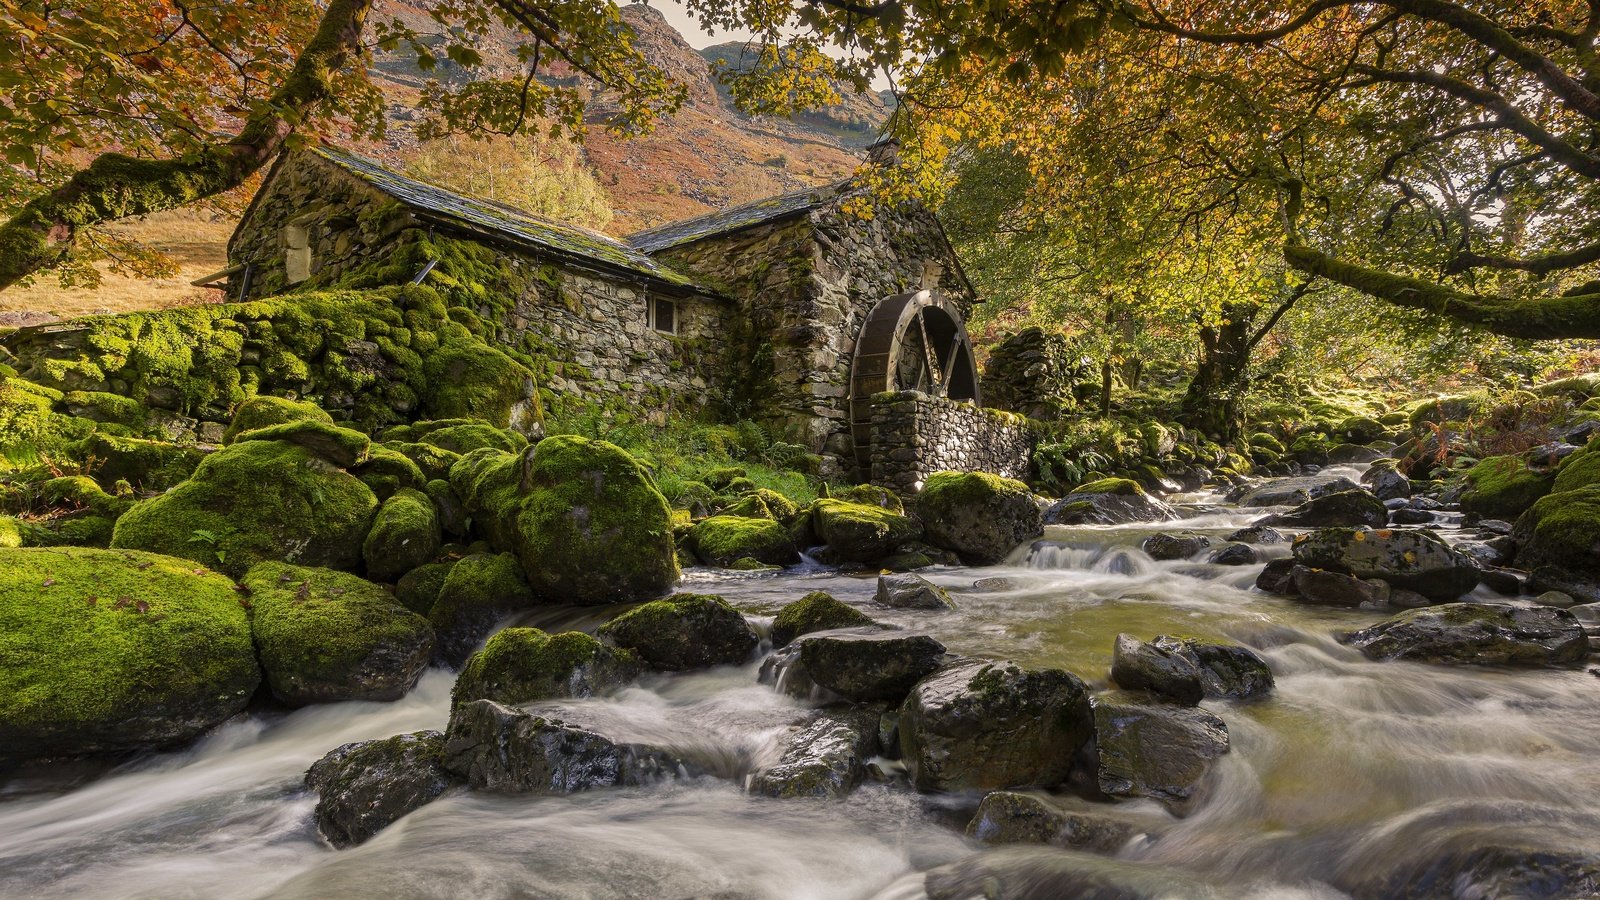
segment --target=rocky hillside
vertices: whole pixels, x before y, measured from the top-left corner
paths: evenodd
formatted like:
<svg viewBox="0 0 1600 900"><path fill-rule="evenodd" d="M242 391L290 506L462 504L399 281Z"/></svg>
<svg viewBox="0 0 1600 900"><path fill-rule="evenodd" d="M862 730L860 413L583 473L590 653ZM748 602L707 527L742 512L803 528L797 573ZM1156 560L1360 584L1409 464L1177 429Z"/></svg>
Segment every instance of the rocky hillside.
<svg viewBox="0 0 1600 900"><path fill-rule="evenodd" d="M880 95L843 92L841 104L788 120L744 115L712 76L711 65L720 59L735 67L742 65L743 45L724 44L701 51L691 46L658 11L641 3L623 7L623 16L636 30L641 48L651 61L688 87L689 99L681 111L644 138L620 139L598 127L607 110L602 98L593 105L586 154L617 206L610 230L619 233L698 215L712 210L844 177L859 163L861 148L876 138L878 128L888 115L888 106ZM369 149L377 155L392 157L415 143L413 102L424 77L401 55L379 57L374 68L390 99L391 132L384 146ZM380 4L378 17L395 16L423 31L427 26L426 2L391 0ZM489 67L514 65L509 34L478 48ZM452 78L449 63L441 61L438 77Z"/></svg>

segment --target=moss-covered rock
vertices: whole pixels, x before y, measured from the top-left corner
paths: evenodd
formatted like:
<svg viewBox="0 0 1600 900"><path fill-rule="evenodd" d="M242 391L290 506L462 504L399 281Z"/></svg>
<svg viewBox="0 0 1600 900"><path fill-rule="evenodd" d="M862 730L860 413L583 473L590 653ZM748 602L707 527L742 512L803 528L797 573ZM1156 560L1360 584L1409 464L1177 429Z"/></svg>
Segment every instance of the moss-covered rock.
<svg viewBox="0 0 1600 900"><path fill-rule="evenodd" d="M383 503L363 544L363 556L368 577L378 581L390 582L433 559L441 544L442 534L433 503L427 496L419 491L407 488L399 491Z"/></svg>
<svg viewBox="0 0 1600 900"><path fill-rule="evenodd" d="M1408 611L1389 620L1346 636L1345 640L1370 657L1440 663L1515 666L1570 666L1581 662L1589 656L1588 641L1578 620L1565 610L1548 607L1518 607L1496 604L1455 603Z"/></svg>
<svg viewBox="0 0 1600 900"><path fill-rule="evenodd" d="M119 481L125 481L137 488L147 491L165 491L190 477L209 451L194 447L164 442L96 433L73 445L73 455L79 458L96 460L100 463L93 473L102 486L110 487Z"/></svg>
<svg viewBox="0 0 1600 900"><path fill-rule="evenodd" d="M878 626L877 622L862 612L822 591L813 591L800 599L784 606L775 617L771 631L772 646L782 648L798 637L815 632L834 629Z"/></svg>
<svg viewBox="0 0 1600 900"><path fill-rule="evenodd" d="M1466 488L1460 500L1463 510L1489 518L1514 519L1541 497L1550 492L1555 479L1555 473L1533 469L1522 456L1498 456L1482 459L1465 474Z"/></svg>
<svg viewBox="0 0 1600 900"><path fill-rule="evenodd" d="M0 760L134 750L177 745L186 742L244 709L260 680L245 609L230 580L187 561L137 551L64 549L0 549Z"/></svg>
<svg viewBox="0 0 1600 900"><path fill-rule="evenodd" d="M483 420L499 426L510 426L526 432L537 419L532 402L535 392L533 373L524 366L497 349L477 342L455 342L443 346L427 356L423 364L424 388L422 395L423 409L434 419L466 418Z"/></svg>
<svg viewBox="0 0 1600 900"><path fill-rule="evenodd" d="M719 515L697 522L689 532L689 541L698 559L708 565L726 567L741 559L750 558L767 565L787 565L799 561L799 554L788 530L778 521L768 518L744 518L731 515Z"/></svg>
<svg viewBox="0 0 1600 900"><path fill-rule="evenodd" d="M276 425L299 421L309 421L333 424L333 418L319 407L311 403L264 395L248 398L238 406L230 423L224 433L224 444L231 444L240 434Z"/></svg>
<svg viewBox="0 0 1600 900"><path fill-rule="evenodd" d="M1600 485L1600 445L1592 444L1568 456L1562 463L1548 492L1551 493L1572 491L1587 487Z"/></svg>
<svg viewBox="0 0 1600 900"><path fill-rule="evenodd" d="M361 546L379 505L376 496L364 483L298 443L247 439L206 457L192 478L167 493L138 503L118 520L112 546L162 553L191 559L237 576L262 561L282 561L352 571L361 565Z"/></svg>
<svg viewBox="0 0 1600 900"><path fill-rule="evenodd" d="M1452 600L1471 590L1479 582L1478 570L1467 557L1428 530L1325 528L1298 537L1293 546L1293 558L1306 569L1324 569L1358 579L1378 579L1394 587L1415 591L1433 600Z"/></svg>
<svg viewBox="0 0 1600 900"><path fill-rule="evenodd" d="M367 435L351 429L312 420L297 420L240 433L234 440L234 444L252 441L281 441L305 447L319 457L340 468L349 469L368 461L371 443Z"/></svg>
<svg viewBox="0 0 1600 900"><path fill-rule="evenodd" d="M1551 494L1540 499L1516 521L1513 536L1517 544L1516 564L1519 568L1532 569L1551 567L1571 573L1593 577L1600 574L1600 484Z"/></svg>
<svg viewBox="0 0 1600 900"><path fill-rule="evenodd" d="M741 614L718 596L693 594L676 594L668 598L643 604L609 622L599 630L600 637L615 646L635 651L650 667L668 671L682 671L744 662L759 644L759 636Z"/></svg>
<svg viewBox="0 0 1600 900"><path fill-rule="evenodd" d="M461 666L498 621L510 613L534 605L535 599L514 556L508 553L468 555L452 565L445 577L428 616L438 635L439 657L452 666Z"/></svg>
<svg viewBox="0 0 1600 900"><path fill-rule="evenodd" d="M572 435L558 435L544 439L519 457L482 449L466 455L452 468L451 482L472 517L498 549L515 553L536 596L549 602L592 604L619 602L666 593L679 576L669 507L647 471L631 456L616 445Z"/></svg>
<svg viewBox="0 0 1600 900"><path fill-rule="evenodd" d="M378 445L371 445L366 461L350 470L382 501L386 500L402 489L422 490L428 482L419 466L406 456L394 450Z"/></svg>
<svg viewBox="0 0 1600 900"><path fill-rule="evenodd" d="M519 452L528 446L528 440L522 435L509 429L495 427L482 421L466 421L431 429L417 438L418 442L449 452L462 455L481 448L488 448L509 452Z"/></svg>
<svg viewBox="0 0 1600 900"><path fill-rule="evenodd" d="M899 545L921 539L923 530L919 522L882 507L823 498L812 505L812 526L818 538L832 549L837 559L868 563L873 562L895 551Z"/></svg>
<svg viewBox="0 0 1600 900"><path fill-rule="evenodd" d="M252 636L269 686L277 700L294 705L351 700L389 701L401 698L416 682L433 654L434 632L427 620L401 606L382 588L348 573L269 562L252 567L242 581L250 596Z"/></svg>
<svg viewBox="0 0 1600 900"><path fill-rule="evenodd" d="M427 480L448 479L451 467L460 459L462 454L426 443L388 440L380 446L401 454L415 464Z"/></svg>
<svg viewBox="0 0 1600 900"><path fill-rule="evenodd" d="M609 646L589 635L578 632L550 634L535 628L506 628L492 636L482 649L470 657L455 685L453 697L456 704L485 698L508 706L558 698L579 698L611 693L636 678L643 666L633 651Z"/></svg>
<svg viewBox="0 0 1600 900"><path fill-rule="evenodd" d="M878 507L899 515L905 512L903 502L893 491L877 485L863 484L848 488L836 498L845 502Z"/></svg>
<svg viewBox="0 0 1600 900"><path fill-rule="evenodd" d="M1001 562L1018 545L1043 534L1043 515L1038 505L1024 483L984 473L937 472L929 476L916 500L916 514L923 524L927 542L956 552L968 565L992 565Z"/></svg>
<svg viewBox="0 0 1600 900"><path fill-rule="evenodd" d="M395 583L395 599L405 608L425 617L429 616L441 592L447 577L456 560L451 560L424 564L409 571Z"/></svg>

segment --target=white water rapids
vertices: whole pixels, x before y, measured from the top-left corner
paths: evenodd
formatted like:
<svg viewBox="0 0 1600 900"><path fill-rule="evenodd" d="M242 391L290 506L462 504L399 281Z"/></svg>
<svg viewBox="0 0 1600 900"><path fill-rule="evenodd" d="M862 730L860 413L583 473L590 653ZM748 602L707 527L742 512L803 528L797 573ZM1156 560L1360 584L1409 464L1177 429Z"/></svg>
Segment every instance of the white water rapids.
<svg viewBox="0 0 1600 900"><path fill-rule="evenodd" d="M9 898L792 898L918 898L928 869L980 853L1060 854L1048 849L987 851L960 835L965 806L870 783L843 801L774 800L742 794L736 776L765 755L801 705L758 683L755 661L743 667L648 679L613 698L580 702L633 732L725 762L730 779L706 778L547 799L454 792L412 814L360 847L336 852L318 840L301 779L309 764L343 743L446 725L452 675L435 669L402 702L329 705L234 721L187 751L150 756L76 785L15 780L0 792L0 897ZM1019 549L1007 566L925 572L954 593L958 612L888 611L872 607L873 581L809 569L768 578L692 572L686 588L720 594L759 619L812 590L826 590L879 618L929 632L957 653L1067 668L1104 687L1116 633L1178 633L1235 640L1258 649L1276 673L1277 690L1263 703L1206 703L1229 727L1233 749L1213 766L1194 814L1177 820L1151 803L1131 807L1156 826L1117 853L1117 862L1204 886L1218 897L1340 897L1397 866L1483 837L1556 851L1600 848L1600 680L1585 670L1513 672L1369 661L1331 637L1385 617L1377 612L1312 608L1250 590L1259 568L1153 561L1135 548L1154 530L1197 530L1221 537L1260 513L1210 507L1183 521L1143 527L1051 529L1049 547ZM541 612L527 622L545 628L597 627L610 611Z"/></svg>

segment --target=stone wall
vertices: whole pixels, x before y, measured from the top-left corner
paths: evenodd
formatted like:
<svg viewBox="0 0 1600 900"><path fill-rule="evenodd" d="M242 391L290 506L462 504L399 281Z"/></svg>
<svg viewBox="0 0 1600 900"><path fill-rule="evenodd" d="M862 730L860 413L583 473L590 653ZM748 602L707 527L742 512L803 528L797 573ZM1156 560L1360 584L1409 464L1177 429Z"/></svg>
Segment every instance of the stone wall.
<svg viewBox="0 0 1600 900"><path fill-rule="evenodd" d="M1030 477L1032 455L1038 440L1038 425L1020 416L914 392L881 394L874 399L870 482L907 496L918 492L928 476L937 471L981 471L1025 481Z"/></svg>

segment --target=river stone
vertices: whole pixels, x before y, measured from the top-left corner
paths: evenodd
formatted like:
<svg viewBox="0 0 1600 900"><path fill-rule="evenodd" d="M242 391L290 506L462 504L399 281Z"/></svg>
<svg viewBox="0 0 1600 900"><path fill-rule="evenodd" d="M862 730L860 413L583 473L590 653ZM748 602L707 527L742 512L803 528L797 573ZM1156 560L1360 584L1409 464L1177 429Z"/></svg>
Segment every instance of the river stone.
<svg viewBox="0 0 1600 900"><path fill-rule="evenodd" d="M1140 548L1151 558L1160 561L1189 559L1212 545L1208 536L1190 533L1177 534L1159 533L1144 539Z"/></svg>
<svg viewBox="0 0 1600 900"><path fill-rule="evenodd" d="M1127 479L1109 478L1081 486L1050 506L1044 514L1044 523L1052 525L1113 524L1172 520L1179 516L1169 505L1149 495L1133 481Z"/></svg>
<svg viewBox="0 0 1600 900"><path fill-rule="evenodd" d="M1380 606L1388 603L1393 589L1387 582L1374 578L1360 579L1339 572L1294 565L1290 574L1295 598L1304 602L1322 605L1347 607Z"/></svg>
<svg viewBox="0 0 1600 900"><path fill-rule="evenodd" d="M1218 549L1210 554L1207 559L1210 564L1236 566L1252 565L1258 562L1258 557L1254 549L1247 544L1239 543L1232 543Z"/></svg>
<svg viewBox="0 0 1600 900"><path fill-rule="evenodd" d="M1391 518L1395 525L1426 525L1434 522L1436 518L1432 512L1426 510L1410 507L1404 507L1392 511Z"/></svg>
<svg viewBox="0 0 1600 900"><path fill-rule="evenodd" d="M758 770L750 777L749 793L778 798L812 797L819 798L837 798L849 794L866 776L866 762L877 752L880 709L870 709L823 713L785 738L781 758L772 766Z"/></svg>
<svg viewBox="0 0 1600 900"><path fill-rule="evenodd" d="M1328 460L1330 465L1370 463L1382 457L1382 453L1372 448L1358 444L1345 443L1337 445L1330 449L1328 453Z"/></svg>
<svg viewBox="0 0 1600 900"><path fill-rule="evenodd" d="M368 577L375 581L393 582L412 570L429 562L438 552L442 539L441 527L434 503L425 493L409 488L401 488L383 502L363 544L363 556Z"/></svg>
<svg viewBox="0 0 1600 900"><path fill-rule="evenodd" d="M1269 526L1259 525L1252 525L1235 531L1224 539L1229 542L1236 542L1248 544L1275 544L1284 542L1286 538L1283 533Z"/></svg>
<svg viewBox="0 0 1600 900"><path fill-rule="evenodd" d="M1413 489L1410 479L1393 467L1374 467L1363 477L1363 481L1368 484L1373 494L1379 499L1385 501L1410 497Z"/></svg>
<svg viewBox="0 0 1600 900"><path fill-rule="evenodd" d="M1346 636L1344 640L1372 658L1444 663L1536 667L1545 666L1564 667L1584 662L1590 651L1580 622L1568 611L1551 607L1521 607L1499 604L1453 603L1405 612L1386 621Z"/></svg>
<svg viewBox="0 0 1600 900"><path fill-rule="evenodd" d="M985 796L965 829L968 837L986 844L1030 843L1111 853L1127 843L1137 830L1127 822L1099 813L1068 809L1049 797L1034 793L995 790Z"/></svg>
<svg viewBox="0 0 1600 900"><path fill-rule="evenodd" d="M485 637L508 614L535 605L535 600L514 556L509 553L496 554L471 554L454 563L445 574L428 616L437 633L438 641L437 656L453 668L462 665Z"/></svg>
<svg viewBox="0 0 1600 900"><path fill-rule="evenodd" d="M1246 647L1198 639L1161 635L1150 643L1165 652L1191 660L1197 668L1204 697L1211 699L1246 699L1263 695L1273 690L1275 681L1270 669L1262 658Z"/></svg>
<svg viewBox="0 0 1600 900"><path fill-rule="evenodd" d="M1426 530L1327 528L1306 534L1296 540L1293 549L1294 559L1305 567L1327 569L1361 578L1378 578L1394 586L1416 591L1436 601L1452 600L1473 589L1479 581L1478 570L1468 558L1451 548L1435 534Z"/></svg>
<svg viewBox="0 0 1600 900"><path fill-rule="evenodd" d="M1115 642L1111 676L1119 687L1129 690L1148 690L1169 700L1188 705L1197 705L1203 696L1199 667L1192 658L1164 647L1142 641L1130 634L1117 634Z"/></svg>
<svg viewBox="0 0 1600 900"><path fill-rule="evenodd" d="M1296 564L1292 557L1271 559L1267 562L1258 576L1255 584L1258 589L1268 593L1283 595L1291 594L1294 590L1292 574Z"/></svg>
<svg viewBox="0 0 1600 900"><path fill-rule="evenodd" d="M352 743L338 747L312 765L304 777L307 788L319 795L314 814L319 833L337 849L361 844L398 819L438 798L457 781L442 765L445 736L437 731L421 731L385 739Z"/></svg>
<svg viewBox="0 0 1600 900"><path fill-rule="evenodd" d="M634 651L648 666L665 671L683 671L745 662L760 642L759 635L738 611L716 596L684 593L644 604L612 620L598 630L599 636L613 645Z"/></svg>
<svg viewBox="0 0 1600 900"><path fill-rule="evenodd" d="M1250 508L1277 506L1297 506L1315 498L1334 493L1359 489L1359 485L1342 475L1311 475L1273 479L1258 485L1238 488L1228 494L1228 499L1241 507Z"/></svg>
<svg viewBox="0 0 1600 900"><path fill-rule="evenodd" d="M945 646L927 635L841 635L806 636L795 643L800 649L799 660L809 678L816 684L852 701L886 701L897 704L922 679L937 670L945 660Z"/></svg>
<svg viewBox="0 0 1600 900"><path fill-rule="evenodd" d="M775 648L785 647L796 638L813 632L845 628L878 627L878 623L862 612L822 591L813 591L800 599L783 607L775 616L771 631L771 640Z"/></svg>
<svg viewBox="0 0 1600 900"><path fill-rule="evenodd" d="M1025 483L985 473L935 472L928 477L915 502L917 516L923 524L928 542L957 553L965 564L980 566L993 565L1002 561L1019 545L1043 534L1043 519L1039 507Z"/></svg>
<svg viewBox="0 0 1600 900"><path fill-rule="evenodd" d="M894 552L900 545L920 539L923 533L922 526L914 520L883 507L823 498L812 505L811 524L818 538L831 549L832 555L840 561L872 563Z"/></svg>
<svg viewBox="0 0 1600 900"><path fill-rule="evenodd" d="M687 764L666 750L644 744L614 740L585 727L485 700L476 700L453 707L443 753L443 767L466 780L472 788L501 792L557 795L601 787L644 785L689 770Z"/></svg>
<svg viewBox="0 0 1600 900"><path fill-rule="evenodd" d="M889 608L932 610L948 610L957 607L945 590L927 579L913 573L879 575L874 601Z"/></svg>
<svg viewBox="0 0 1600 900"><path fill-rule="evenodd" d="M638 657L630 651L611 647L586 634L573 631L552 635L535 628L506 628L493 635L482 649L469 658L453 689L453 703L489 699L504 704L515 705L550 699L586 697L611 693L633 680L642 668Z"/></svg>
<svg viewBox="0 0 1600 900"><path fill-rule="evenodd" d="M980 897L995 900L1174 900L1218 900L1225 895L1179 871L1145 861L1123 861L1076 850L1053 850L1046 852L1031 847L1002 847L975 854L927 872L923 887L929 900L973 900Z"/></svg>
<svg viewBox="0 0 1600 900"><path fill-rule="evenodd" d="M902 704L899 725L902 753L912 784L921 791L990 790L1024 785L1052 786L1067 780L1075 755L1091 736L1087 690L1082 681L1063 669L1025 670L1011 662L978 660L954 665L918 683Z"/></svg>
<svg viewBox="0 0 1600 900"><path fill-rule="evenodd" d="M1263 525L1308 528L1335 526L1345 526L1381 528L1388 523L1389 513L1383 502L1368 492L1358 489L1321 495L1305 502L1284 513L1270 515L1257 522Z"/></svg>
<svg viewBox="0 0 1600 900"><path fill-rule="evenodd" d="M1180 805L1192 798L1211 761L1229 750L1228 729L1220 718L1202 709L1162 703L1150 694L1120 691L1096 695L1092 700L1098 787L1108 796L1125 799L1145 797Z"/></svg>

